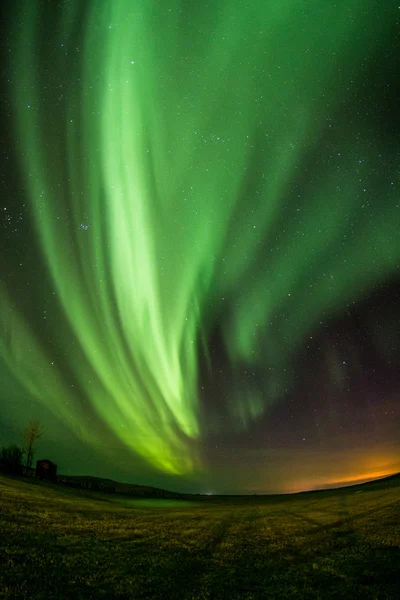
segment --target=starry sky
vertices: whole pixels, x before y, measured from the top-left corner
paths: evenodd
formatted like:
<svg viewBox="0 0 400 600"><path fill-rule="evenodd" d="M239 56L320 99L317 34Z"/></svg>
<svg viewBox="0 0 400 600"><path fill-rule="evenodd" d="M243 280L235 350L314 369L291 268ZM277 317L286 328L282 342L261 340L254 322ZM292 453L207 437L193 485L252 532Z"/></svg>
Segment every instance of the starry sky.
<svg viewBox="0 0 400 600"><path fill-rule="evenodd" d="M0 444L17 443L28 420L39 419L47 432L37 444L37 455L55 460L61 473L92 475L186 491L208 493L276 493L343 485L400 471L400 165L399 76L400 8L397 2L372 0L253 0L184 1L16 0L2 2L0 117L1 168L0 241Z"/></svg>

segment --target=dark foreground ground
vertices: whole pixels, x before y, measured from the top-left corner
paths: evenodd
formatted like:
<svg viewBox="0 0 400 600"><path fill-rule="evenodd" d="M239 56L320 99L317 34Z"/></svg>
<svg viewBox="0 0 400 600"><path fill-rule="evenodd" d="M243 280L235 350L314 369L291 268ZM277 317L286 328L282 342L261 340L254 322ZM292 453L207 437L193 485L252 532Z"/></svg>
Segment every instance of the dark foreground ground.
<svg viewBox="0 0 400 600"><path fill-rule="evenodd" d="M400 599L400 476L390 479L346 489L280 497L263 497L192 502L165 500L138 500L110 495L85 494L53 484L37 484L0 476L0 598L15 599L143 598L174 599L314 599Z"/></svg>

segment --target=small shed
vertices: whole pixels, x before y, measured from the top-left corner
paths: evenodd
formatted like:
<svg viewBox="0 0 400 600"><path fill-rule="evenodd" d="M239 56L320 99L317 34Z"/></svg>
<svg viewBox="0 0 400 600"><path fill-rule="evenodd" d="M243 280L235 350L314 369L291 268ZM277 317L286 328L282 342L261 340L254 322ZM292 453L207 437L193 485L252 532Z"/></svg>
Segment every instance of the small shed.
<svg viewBox="0 0 400 600"><path fill-rule="evenodd" d="M46 459L36 461L36 476L43 480L56 480L57 474L57 465L51 461Z"/></svg>

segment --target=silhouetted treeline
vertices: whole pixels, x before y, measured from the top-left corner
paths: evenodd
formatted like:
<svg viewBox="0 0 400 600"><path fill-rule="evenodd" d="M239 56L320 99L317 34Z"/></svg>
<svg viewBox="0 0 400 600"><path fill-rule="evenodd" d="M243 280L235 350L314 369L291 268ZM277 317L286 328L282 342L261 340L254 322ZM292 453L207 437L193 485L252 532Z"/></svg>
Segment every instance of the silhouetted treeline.
<svg viewBox="0 0 400 600"><path fill-rule="evenodd" d="M17 475L21 475L23 471L23 464L24 450L13 443L12 445L6 447L2 447L0 451L0 471L10 474Z"/></svg>

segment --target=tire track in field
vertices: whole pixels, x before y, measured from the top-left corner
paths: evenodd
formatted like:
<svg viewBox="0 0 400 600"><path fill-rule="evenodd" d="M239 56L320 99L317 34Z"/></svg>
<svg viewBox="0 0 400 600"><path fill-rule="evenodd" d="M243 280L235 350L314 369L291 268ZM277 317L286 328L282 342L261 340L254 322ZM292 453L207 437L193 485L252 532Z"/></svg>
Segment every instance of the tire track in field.
<svg viewBox="0 0 400 600"><path fill-rule="evenodd" d="M226 511L227 515L214 526L213 531L213 537L202 547L202 551L208 554L210 559L216 550L227 536L230 530L235 526L248 520L249 516L249 510L245 508L240 508L238 509L231 509L230 511Z"/></svg>
<svg viewBox="0 0 400 600"><path fill-rule="evenodd" d="M251 508L242 507L226 511L226 515L212 528L212 537L200 550L203 568L196 573L196 580L191 588L190 598L204 597L213 598L219 597L213 593L221 589L221 578L225 583L232 577L238 577L234 566L229 572L225 569L235 563L236 554L239 550L241 554L241 567L246 569L246 563L243 550L252 538L251 533L260 517L259 507ZM230 533L237 526L239 531L232 538L231 546L222 547L223 542L228 538ZM232 554L232 560L226 560L228 554ZM250 565L252 557L250 552L248 560Z"/></svg>

